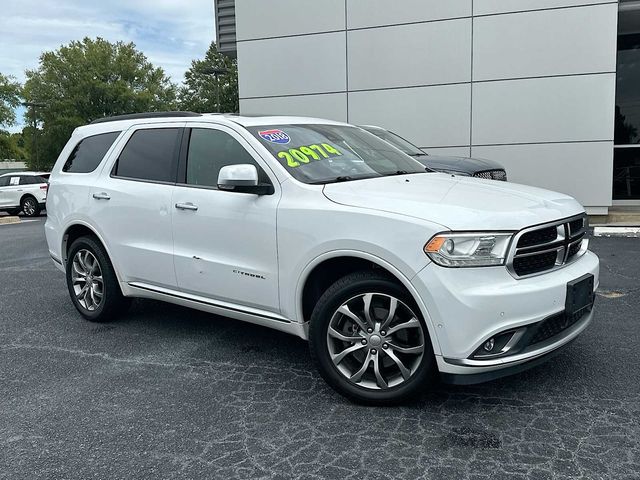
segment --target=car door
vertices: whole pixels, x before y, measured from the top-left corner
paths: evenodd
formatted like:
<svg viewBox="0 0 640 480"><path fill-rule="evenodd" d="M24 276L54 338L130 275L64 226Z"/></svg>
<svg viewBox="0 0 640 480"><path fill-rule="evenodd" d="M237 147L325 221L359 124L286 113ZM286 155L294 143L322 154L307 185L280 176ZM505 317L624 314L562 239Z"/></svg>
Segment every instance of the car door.
<svg viewBox="0 0 640 480"><path fill-rule="evenodd" d="M175 267L179 288L184 292L207 297L211 299L278 312L279 308L276 230L276 212L280 194L279 184L266 173L267 167L243 137L228 127L203 124L186 130L178 183L174 191L172 205ZM260 182L273 184L275 192L269 195L260 195L221 190L216 186L220 167L232 164L253 164L258 169Z"/></svg>
<svg viewBox="0 0 640 480"><path fill-rule="evenodd" d="M9 196L7 194L7 189L9 182L9 176L3 176L1 177L0 178L0 208L6 207L9 206L8 201Z"/></svg>
<svg viewBox="0 0 640 480"><path fill-rule="evenodd" d="M127 132L125 137L104 168L90 193L91 217L97 224L107 244L121 281L141 283L168 288L176 288L176 280L173 262L173 245L171 219L171 200L176 179L178 156L184 123L154 124L135 127Z"/></svg>
<svg viewBox="0 0 640 480"><path fill-rule="evenodd" d="M19 206L22 196L24 188L24 185L20 185L21 181L21 175L9 175L8 178L8 185L3 188L4 205L10 207L15 207Z"/></svg>

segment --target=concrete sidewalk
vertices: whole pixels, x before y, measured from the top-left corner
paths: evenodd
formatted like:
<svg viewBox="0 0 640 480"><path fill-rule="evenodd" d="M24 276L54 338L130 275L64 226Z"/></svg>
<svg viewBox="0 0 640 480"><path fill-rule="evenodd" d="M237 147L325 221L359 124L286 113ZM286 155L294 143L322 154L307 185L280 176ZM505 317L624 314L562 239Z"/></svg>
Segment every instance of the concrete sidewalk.
<svg viewBox="0 0 640 480"><path fill-rule="evenodd" d="M640 226L640 206L614 206L609 209L608 215L589 215L590 226L610 226L633 227Z"/></svg>

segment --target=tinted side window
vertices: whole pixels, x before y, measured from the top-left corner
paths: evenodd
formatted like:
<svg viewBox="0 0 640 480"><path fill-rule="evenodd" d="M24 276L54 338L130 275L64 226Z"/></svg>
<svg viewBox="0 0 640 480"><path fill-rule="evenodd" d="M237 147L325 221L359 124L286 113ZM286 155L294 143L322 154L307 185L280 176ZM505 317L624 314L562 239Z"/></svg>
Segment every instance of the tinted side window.
<svg viewBox="0 0 640 480"><path fill-rule="evenodd" d="M139 130L134 133L121 153L114 172L115 176L144 180L170 182L175 182L177 170L177 161L181 128L160 128Z"/></svg>
<svg viewBox="0 0 640 480"><path fill-rule="evenodd" d="M76 146L63 166L62 171L72 173L88 173L94 171L100 163L109 149L121 132L117 131L88 137L80 141Z"/></svg>
<svg viewBox="0 0 640 480"><path fill-rule="evenodd" d="M0 177L0 187L3 187L8 186L9 182L9 178L8 176L6 177Z"/></svg>
<svg viewBox="0 0 640 480"><path fill-rule="evenodd" d="M193 129L191 132L187 160L187 168L186 183L192 185L205 186L217 188L218 175L221 168L226 165L243 164L251 164L257 167L259 183L270 183L266 174L242 145L230 135L222 131L209 129Z"/></svg>
<svg viewBox="0 0 640 480"><path fill-rule="evenodd" d="M38 183L36 180L37 177L33 176L21 176L20 179L20 185L30 185Z"/></svg>

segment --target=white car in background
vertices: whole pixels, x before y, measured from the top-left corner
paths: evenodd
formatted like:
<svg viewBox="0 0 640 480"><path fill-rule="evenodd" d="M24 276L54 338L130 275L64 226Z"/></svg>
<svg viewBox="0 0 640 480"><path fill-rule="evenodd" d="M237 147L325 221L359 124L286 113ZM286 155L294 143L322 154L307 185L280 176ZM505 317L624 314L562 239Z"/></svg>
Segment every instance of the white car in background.
<svg viewBox="0 0 640 480"><path fill-rule="evenodd" d="M26 216L31 217L38 216L45 206L47 196L49 173L41 172L16 172L0 175L0 211L4 211L12 215L16 215L21 212Z"/></svg>
<svg viewBox="0 0 640 480"><path fill-rule="evenodd" d="M270 327L309 340L311 356L324 379L340 393L360 402L384 404L397 402L433 385L435 374L452 383L476 383L518 372L548 359L576 338L592 322L594 293L598 285L599 260L588 248L587 219L583 207L570 196L522 185L426 171L424 165L370 133L350 125L327 120L291 117L247 117L176 112L133 115L108 119L75 130L52 171L45 229L51 258L66 275L71 300L82 316L93 321L109 321L126 310L131 297L146 297L191 307Z"/></svg>

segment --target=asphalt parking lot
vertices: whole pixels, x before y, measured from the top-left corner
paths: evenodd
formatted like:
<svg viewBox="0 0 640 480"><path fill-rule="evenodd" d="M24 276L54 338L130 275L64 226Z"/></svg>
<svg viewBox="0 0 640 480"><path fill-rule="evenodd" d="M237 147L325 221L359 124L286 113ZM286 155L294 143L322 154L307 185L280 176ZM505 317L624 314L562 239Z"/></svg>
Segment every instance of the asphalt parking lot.
<svg viewBox="0 0 640 480"><path fill-rule="evenodd" d="M594 238L591 245L602 261L596 320L582 336L550 363L516 376L473 387L441 386L415 403L394 409L354 406L333 392L313 371L306 344L301 340L264 328L153 301L137 300L127 316L112 324L92 324L82 320L68 298L63 276L48 257L42 219L0 227L0 479L292 478L325 479L335 478L468 479L636 479L640 478L640 238Z"/></svg>

